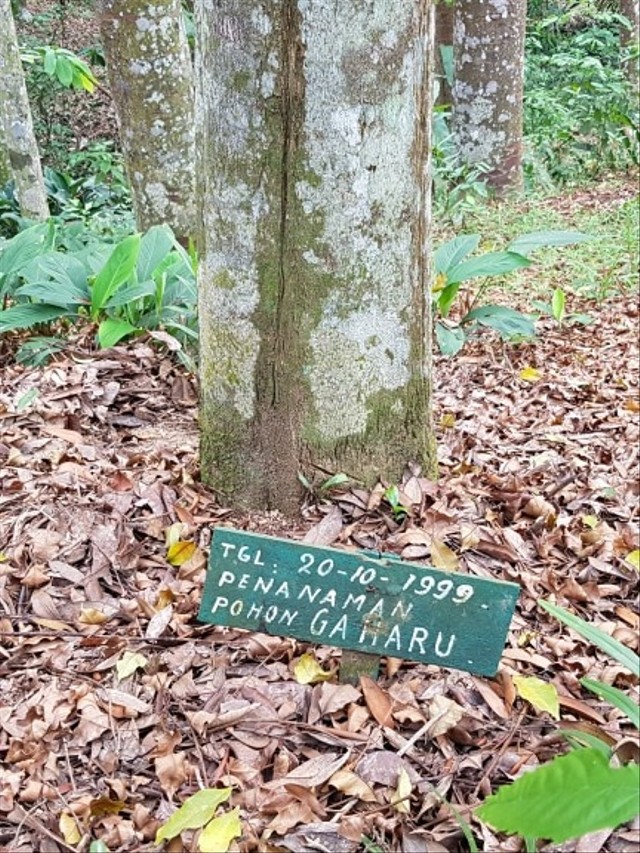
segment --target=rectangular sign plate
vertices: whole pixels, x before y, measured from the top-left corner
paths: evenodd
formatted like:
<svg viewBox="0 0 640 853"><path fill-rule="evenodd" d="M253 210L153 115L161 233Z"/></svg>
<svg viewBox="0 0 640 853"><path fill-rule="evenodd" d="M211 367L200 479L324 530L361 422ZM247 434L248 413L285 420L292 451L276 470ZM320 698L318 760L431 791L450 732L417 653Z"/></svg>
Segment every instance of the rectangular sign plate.
<svg viewBox="0 0 640 853"><path fill-rule="evenodd" d="M199 619L210 624L236 627L374 654L421 661L490 676L496 672L519 591L516 584L441 571L387 555L327 548L218 527L214 532Z"/></svg>

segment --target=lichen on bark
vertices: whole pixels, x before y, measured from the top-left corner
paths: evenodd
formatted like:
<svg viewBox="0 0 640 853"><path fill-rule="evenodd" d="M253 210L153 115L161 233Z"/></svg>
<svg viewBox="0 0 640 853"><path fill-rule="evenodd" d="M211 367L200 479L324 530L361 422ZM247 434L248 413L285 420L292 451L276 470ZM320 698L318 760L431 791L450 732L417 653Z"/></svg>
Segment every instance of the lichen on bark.
<svg viewBox="0 0 640 853"><path fill-rule="evenodd" d="M193 71L189 48L184 27L180 0L102 0L101 33L106 53L110 84L116 111L138 227L144 231L153 224L169 223L178 237L185 239L194 235L196 229L194 164L195 150Z"/></svg>
<svg viewBox="0 0 640 853"><path fill-rule="evenodd" d="M522 189L522 107L526 0L455 0L454 45L453 130L460 161L471 164L484 163L489 167L488 182L501 194Z"/></svg>
<svg viewBox="0 0 640 853"><path fill-rule="evenodd" d="M343 470L361 479L398 475L411 458L432 470L434 457L430 428L428 249L430 41L430 4L424 0L331 3L323 0L288 0L268 7L252 0L201 0L196 6L201 62L197 69L198 173L204 228L199 276L202 380L202 467L205 478L243 504L293 510L297 505L297 474L309 464Z"/></svg>
<svg viewBox="0 0 640 853"><path fill-rule="evenodd" d="M3 166L15 182L16 194L21 212L27 218L39 220L48 218L49 213L47 199L38 147L33 128L31 112L26 87L10 0L0 0L0 124L0 143L4 147Z"/></svg>

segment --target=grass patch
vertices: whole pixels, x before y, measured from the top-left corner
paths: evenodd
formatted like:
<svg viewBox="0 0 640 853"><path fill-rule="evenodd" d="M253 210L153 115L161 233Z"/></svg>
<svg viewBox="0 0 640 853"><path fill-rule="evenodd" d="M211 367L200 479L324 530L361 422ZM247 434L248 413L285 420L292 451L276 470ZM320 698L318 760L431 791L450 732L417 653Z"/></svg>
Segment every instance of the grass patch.
<svg viewBox="0 0 640 853"><path fill-rule="evenodd" d="M574 246L544 249L534 254L535 263L532 268L515 272L505 277L492 279L483 296L485 300L492 300L527 308L534 299L548 300L555 287L561 288L570 296L599 301L633 292L638 286L640 207L637 191L632 181L613 178L609 181L573 192L491 203L466 216L464 225L457 229L437 227L434 242L437 247L455 234L479 233L482 238L479 251L503 250L511 240L527 232L546 230L577 230L593 236L593 240Z"/></svg>

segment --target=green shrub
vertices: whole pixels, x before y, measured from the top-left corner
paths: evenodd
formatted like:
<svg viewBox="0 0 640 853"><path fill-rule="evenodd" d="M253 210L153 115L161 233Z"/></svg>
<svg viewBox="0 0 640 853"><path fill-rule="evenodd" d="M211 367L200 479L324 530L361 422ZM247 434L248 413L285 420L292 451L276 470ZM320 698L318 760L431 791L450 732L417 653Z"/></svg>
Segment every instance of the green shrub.
<svg viewBox="0 0 640 853"><path fill-rule="evenodd" d="M82 321L97 324L97 343L102 347L112 346L124 338L144 330L168 330L180 345L197 338L195 262L176 240L170 228L165 225L152 226L144 235L129 235L114 245L98 238L78 225L67 228L51 219L21 232L0 247L0 298L5 306L0 312L0 334L59 321L75 322Z"/></svg>
<svg viewBox="0 0 640 853"><path fill-rule="evenodd" d="M530 186L551 186L598 176L607 170L624 169L639 162L638 107L624 69L628 57L620 48L620 31L629 25L620 15L580 3L529 24L526 41L525 90L524 102L525 176Z"/></svg>

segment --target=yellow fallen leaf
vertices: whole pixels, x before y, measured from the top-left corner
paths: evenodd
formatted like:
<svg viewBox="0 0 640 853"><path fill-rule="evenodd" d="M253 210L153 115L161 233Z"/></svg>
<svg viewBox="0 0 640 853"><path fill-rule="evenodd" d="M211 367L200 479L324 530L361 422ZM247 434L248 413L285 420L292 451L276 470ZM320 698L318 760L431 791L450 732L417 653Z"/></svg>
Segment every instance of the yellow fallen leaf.
<svg viewBox="0 0 640 853"><path fill-rule="evenodd" d="M540 380L542 374L538 369L530 366L527 366L520 371L519 376L523 381L534 383Z"/></svg>
<svg viewBox="0 0 640 853"><path fill-rule="evenodd" d="M412 787L410 779L406 769L402 768L399 772L398 778L398 782L394 798L391 804L400 813L408 814L410 811L410 798Z"/></svg>
<svg viewBox="0 0 640 853"><path fill-rule="evenodd" d="M180 808L169 817L167 821L158 828L154 844L158 845L164 840L169 840L177 836L186 829L198 829L204 826L210 821L219 805L227 801L233 790L229 787L216 789L204 789L186 799Z"/></svg>
<svg viewBox="0 0 640 853"><path fill-rule="evenodd" d="M81 610L78 620L80 623L92 625L102 624L107 621L109 617L102 612L93 608L86 608Z"/></svg>
<svg viewBox="0 0 640 853"><path fill-rule="evenodd" d="M82 836L76 819L69 811L63 811L60 816L59 821L59 830L67 844L71 846L77 845L80 841Z"/></svg>
<svg viewBox="0 0 640 853"><path fill-rule="evenodd" d="M198 846L201 853L227 853L231 841L242 834L242 827L239 816L239 808L237 807L232 810L213 819L201 832L198 841Z"/></svg>
<svg viewBox="0 0 640 853"><path fill-rule="evenodd" d="M441 428L446 429L453 428L456 423L456 418L453 413L447 412L441 417L440 424Z"/></svg>
<svg viewBox="0 0 640 853"><path fill-rule="evenodd" d="M598 525L600 521L598 517L594 515L584 515L580 517L583 524L591 529L595 529Z"/></svg>
<svg viewBox="0 0 640 853"><path fill-rule="evenodd" d="M333 677L333 673L324 671L313 655L305 652L294 666L293 670L296 681L300 684L312 684L328 680Z"/></svg>
<svg viewBox="0 0 640 853"><path fill-rule="evenodd" d="M430 559L433 566L439 569L449 571L456 571L459 567L459 561L457 556L443 541L433 538L431 545L431 552Z"/></svg>
<svg viewBox="0 0 640 853"><path fill-rule="evenodd" d="M513 675L513 681L517 694L523 699L529 702L536 710L548 712L555 719L559 719L559 703L557 690L554 685L543 681L535 677L528 677Z"/></svg>
<svg viewBox="0 0 640 853"><path fill-rule="evenodd" d="M638 571L640 571L640 549L635 549L626 556L625 560Z"/></svg>
<svg viewBox="0 0 640 853"><path fill-rule="evenodd" d="M148 662L146 657L140 653L125 652L120 660L116 664L116 668L118 680L121 681L134 674L137 669L143 669Z"/></svg>
<svg viewBox="0 0 640 853"><path fill-rule="evenodd" d="M167 553L167 559L170 564L176 566L180 566L192 557L198 547L193 541L179 541L169 546Z"/></svg>

